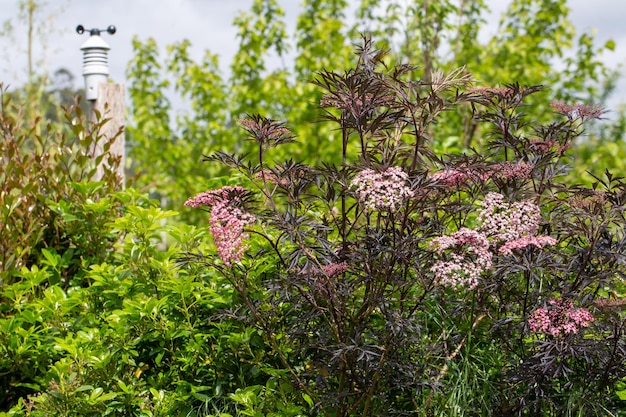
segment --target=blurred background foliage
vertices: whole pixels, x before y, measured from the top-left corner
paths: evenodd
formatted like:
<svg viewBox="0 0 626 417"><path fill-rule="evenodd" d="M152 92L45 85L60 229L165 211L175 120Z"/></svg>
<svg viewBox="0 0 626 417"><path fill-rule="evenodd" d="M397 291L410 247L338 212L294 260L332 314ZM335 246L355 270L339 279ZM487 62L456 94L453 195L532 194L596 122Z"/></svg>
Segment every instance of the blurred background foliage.
<svg viewBox="0 0 626 417"><path fill-rule="evenodd" d="M159 195L164 195L176 208L188 196L196 192L203 179L222 174L207 167L199 169L196 163L202 155L215 150L229 151L246 149L246 141L236 123L238 118L255 113L287 122L298 141L283 152L298 160L311 162L317 160L338 161L340 145L338 133L319 121L320 89L311 84L317 71L349 68L354 61L353 48L363 34L371 36L377 48L388 50L387 63L400 62L418 66L419 78L428 81L436 71L448 72L461 67L475 79L475 86L497 87L512 83L523 85L544 84L548 90L533 102L531 115L541 120L552 100L605 104L614 91L620 68L608 68L602 61L603 52L615 49L612 41L597 46L591 33L577 33L568 18L569 9L565 0L513 0L501 18L497 32L488 40L479 36L489 10L485 1L387 1L365 0L359 2L355 16L348 16L349 2L344 0L305 0L294 33L287 33L280 2L275 0L255 0L250 11L239 16L234 23L238 29L239 48L226 75L218 70L218 58L208 51L200 63L189 59L191 42L187 40L168 46L164 55L152 39L134 39L135 55L128 67L130 108L128 132L132 147L130 153L133 171L142 173L138 183ZM589 128L589 132L572 153L576 172L614 170L618 176L624 174L624 107L612 109L610 120ZM446 115L429 134L437 151L461 153L473 148L480 150L484 134L472 119L471 108ZM269 70L266 62L271 55L281 57L283 65ZM184 102L186 108L175 112L173 103ZM278 160L286 155L275 155Z"/></svg>
<svg viewBox="0 0 626 417"><path fill-rule="evenodd" d="M237 30L238 48L225 72L218 56L207 50L199 61L192 58L193 40L185 39L170 45L158 45L154 39L135 37L133 43L134 55L127 67L128 122L127 131L129 173L138 174L137 186L159 199L168 207L178 207L206 179L224 174L215 167L197 167L202 155L218 150L245 150L248 146L236 121L247 114L259 113L277 120L285 120L296 136L297 142L282 152L300 161L338 161L340 141L328 124L320 123L319 101L322 93L311 82L322 68L329 71L348 68L354 63L354 47L364 35L372 37L377 48L389 51L386 60L389 64L401 62L416 66L418 78L429 81L436 71L448 72L461 67L474 78L476 87L496 87L514 83L522 85L545 85L548 89L533 103L531 116L543 117L551 101L595 103L606 106L613 96L622 68L609 68L603 61L603 54L616 48L613 40L598 45L592 32L577 33L570 20L567 0L511 0L501 16L495 34L485 34L486 19L492 16L485 0L404 1L398 0L303 0L295 29L288 31L280 0L254 0L250 9L236 17L233 23ZM37 0L17 0L20 15L6 21L0 36L9 37L19 24L30 27L27 47L20 48L28 55L28 83L21 88L12 87L7 93L23 104L28 119L40 114L52 121L60 118L60 105L71 104L80 91L74 87L74 75L66 68L57 69L53 74L38 72L32 55L34 43L47 48L46 32L54 29L50 18L46 18L45 3ZM572 153L576 172L614 170L617 176L624 174L624 152L625 106L620 104L607 115L608 120L589 127L588 133ZM471 108L446 115L430 133L435 149L441 152L465 153L471 148L480 150L484 135L472 119ZM592 176L584 176L589 184Z"/></svg>

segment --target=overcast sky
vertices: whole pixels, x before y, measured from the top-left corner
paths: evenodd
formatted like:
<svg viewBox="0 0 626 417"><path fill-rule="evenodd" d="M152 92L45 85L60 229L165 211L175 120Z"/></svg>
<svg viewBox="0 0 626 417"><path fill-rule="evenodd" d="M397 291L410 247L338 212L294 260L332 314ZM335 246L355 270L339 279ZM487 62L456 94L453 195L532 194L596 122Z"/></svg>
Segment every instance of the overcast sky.
<svg viewBox="0 0 626 417"><path fill-rule="evenodd" d="M117 33L112 36L105 33L103 37L112 48L109 54L110 78L118 83L125 83L126 66L132 55L131 39L136 35L144 40L152 36L160 47L188 38L193 46L194 57L200 59L206 49L220 56L220 66L225 72L237 47L236 32L232 25L233 20L239 12L248 10L253 0L47 0L43 16L55 15L51 26L47 28L48 45L44 54L38 49L38 55L43 57L43 65L50 73L61 67L68 68L81 83L82 59L81 45L87 40L87 33L79 37L74 28L80 23L88 29L95 27L103 29L112 24L117 27ZM604 54L604 61L612 67L626 63L626 0L570 0L571 13L570 17L579 32L593 29L598 43L604 43L608 38L617 42L616 52ZM0 0L0 24L11 19L16 26L13 32L16 38L12 41L5 36L0 37L0 83L18 85L24 80L26 72L26 27L17 26L18 0ZM278 0L286 12L287 29L293 31L302 0ZM500 14L506 7L508 0L486 0L494 13L485 30L484 37L495 31ZM611 102L626 102L626 80L622 78L619 88L619 97L615 97Z"/></svg>

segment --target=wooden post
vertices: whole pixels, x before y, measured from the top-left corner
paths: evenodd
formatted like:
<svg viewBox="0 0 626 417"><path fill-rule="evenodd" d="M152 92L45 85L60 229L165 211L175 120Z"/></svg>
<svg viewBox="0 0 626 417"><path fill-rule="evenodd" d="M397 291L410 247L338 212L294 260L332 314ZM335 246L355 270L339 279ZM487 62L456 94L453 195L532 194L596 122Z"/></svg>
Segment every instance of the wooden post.
<svg viewBox="0 0 626 417"><path fill-rule="evenodd" d="M98 89L98 95L93 105L93 109L98 111L103 118L109 119L104 125L100 132L102 137L97 143L94 154L94 159L103 153L103 145L118 134L121 128L125 127L125 93L123 84L104 83L100 83ZM123 130L112 144L109 151L112 155L117 155L121 156L121 161L117 173L122 185L125 184L125 175L124 171L125 163L125 134ZM103 167L99 166L94 179L97 181L101 179L103 175ZM95 117L95 113L92 117Z"/></svg>

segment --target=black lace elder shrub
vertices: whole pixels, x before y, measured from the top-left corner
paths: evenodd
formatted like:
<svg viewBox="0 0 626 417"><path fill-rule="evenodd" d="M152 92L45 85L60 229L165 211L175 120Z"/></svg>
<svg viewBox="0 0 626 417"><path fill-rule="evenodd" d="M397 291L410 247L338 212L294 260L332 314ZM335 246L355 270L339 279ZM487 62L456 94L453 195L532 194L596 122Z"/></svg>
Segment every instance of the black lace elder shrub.
<svg viewBox="0 0 626 417"><path fill-rule="evenodd" d="M590 189L564 183L569 147L583 132L583 122L600 117L604 111L591 105L555 103L555 123L537 127L522 114L525 100L543 88L512 85L499 88L473 87L463 69L447 75L436 72L429 83L413 79L413 68L404 64L387 69L381 64L382 55L366 40L359 50L357 66L343 74L322 71L314 83L326 92L321 104L324 118L337 126L343 145L341 165L308 166L294 161L271 162L271 148L294 139L284 124L256 115L240 122L260 148L256 156L239 156L218 152L205 158L231 167L247 179L245 184L205 192L189 200L189 205L207 207L218 255L189 254L183 261L198 262L222 272L241 296L242 309L234 316L256 326L280 361L297 393L292 400L311 407L311 413L328 416L433 415L549 415L606 413L619 407L616 391L623 381L625 352L623 332L624 182L607 173ZM475 114L485 147L458 155L435 155L430 148L432 127L442 113L467 105Z"/></svg>

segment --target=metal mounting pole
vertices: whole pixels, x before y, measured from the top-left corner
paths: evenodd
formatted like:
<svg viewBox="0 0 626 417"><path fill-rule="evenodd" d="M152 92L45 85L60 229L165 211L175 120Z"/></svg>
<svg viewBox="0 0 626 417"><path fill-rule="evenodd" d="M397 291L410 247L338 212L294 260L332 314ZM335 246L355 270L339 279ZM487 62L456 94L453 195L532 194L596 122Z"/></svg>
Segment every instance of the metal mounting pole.
<svg viewBox="0 0 626 417"><path fill-rule="evenodd" d="M94 161L104 153L104 144L109 142L109 156L121 158L116 174L123 185L125 178L124 168L125 164L125 141L124 128L125 124L124 85L108 83L109 68L108 63L108 57L109 45L101 38L100 33L105 31L111 35L116 32L116 27L112 25L105 29L89 29L90 38L82 45L83 55L83 74L85 82L85 97L91 105L92 113L90 117L92 121L97 122L96 113L109 120L101 126L97 134L100 138L96 143L93 152ZM93 179L97 181L102 179L104 171L104 165L109 165L106 157L99 166ZM76 29L77 34L84 34L85 28L79 24Z"/></svg>

